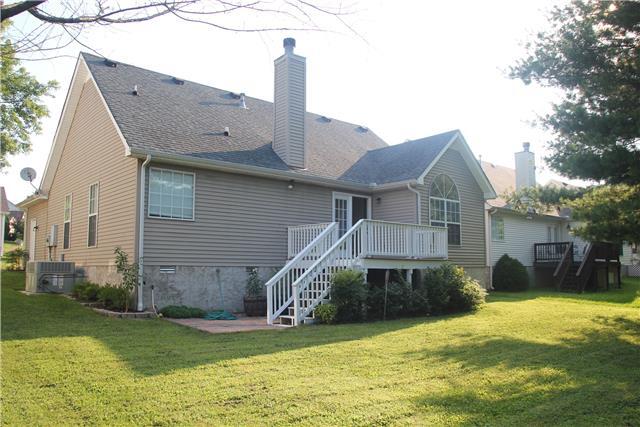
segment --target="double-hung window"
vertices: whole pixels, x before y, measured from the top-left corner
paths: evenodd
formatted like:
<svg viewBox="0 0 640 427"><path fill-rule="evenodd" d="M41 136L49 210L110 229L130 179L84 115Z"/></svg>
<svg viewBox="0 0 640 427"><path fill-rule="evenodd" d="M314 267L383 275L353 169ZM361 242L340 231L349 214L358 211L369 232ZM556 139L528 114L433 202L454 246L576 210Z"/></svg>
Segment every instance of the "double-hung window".
<svg viewBox="0 0 640 427"><path fill-rule="evenodd" d="M505 237L504 222L504 218L495 216L491 216L491 230L492 240L497 241L504 241Z"/></svg>
<svg viewBox="0 0 640 427"><path fill-rule="evenodd" d="M439 175L434 180L431 187L430 196L430 224L436 226L447 227L448 231L448 243L451 245L461 245L461 225L460 202L457 187L448 175Z"/></svg>
<svg viewBox="0 0 640 427"><path fill-rule="evenodd" d="M193 173L171 170L155 168L151 168L149 175L149 192L148 213L149 217L183 220L194 220L194 203L195 177Z"/></svg>
<svg viewBox="0 0 640 427"><path fill-rule="evenodd" d="M90 186L89 195L88 223L88 228L87 247L93 247L97 246L97 238L98 216L98 208L99 188L99 184L95 183Z"/></svg>
<svg viewBox="0 0 640 427"><path fill-rule="evenodd" d="M63 225L63 249L70 249L70 234L71 220L72 200L72 196L73 195L69 194L65 196L64 208Z"/></svg>

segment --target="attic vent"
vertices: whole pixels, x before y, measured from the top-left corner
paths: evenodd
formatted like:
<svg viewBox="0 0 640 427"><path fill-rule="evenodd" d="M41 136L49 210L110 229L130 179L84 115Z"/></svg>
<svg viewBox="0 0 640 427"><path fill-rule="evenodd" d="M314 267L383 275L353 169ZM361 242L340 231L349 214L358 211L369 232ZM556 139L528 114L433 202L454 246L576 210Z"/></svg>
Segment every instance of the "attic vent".
<svg viewBox="0 0 640 427"><path fill-rule="evenodd" d="M172 80L176 85L184 85L185 81L176 77L173 77Z"/></svg>
<svg viewBox="0 0 640 427"><path fill-rule="evenodd" d="M104 60L104 64L109 67L115 68L117 65L117 63L116 62L105 58Z"/></svg>
<svg viewBox="0 0 640 427"><path fill-rule="evenodd" d="M243 94L238 94L233 92L229 92L228 95L230 98L235 99L240 99L242 95Z"/></svg>
<svg viewBox="0 0 640 427"><path fill-rule="evenodd" d="M332 121L331 119L325 116L321 116L320 118L320 122L321 121L325 123L328 123Z"/></svg>
<svg viewBox="0 0 640 427"><path fill-rule="evenodd" d="M359 126L355 129L359 132L364 133L368 132L369 129L367 127L361 126Z"/></svg>

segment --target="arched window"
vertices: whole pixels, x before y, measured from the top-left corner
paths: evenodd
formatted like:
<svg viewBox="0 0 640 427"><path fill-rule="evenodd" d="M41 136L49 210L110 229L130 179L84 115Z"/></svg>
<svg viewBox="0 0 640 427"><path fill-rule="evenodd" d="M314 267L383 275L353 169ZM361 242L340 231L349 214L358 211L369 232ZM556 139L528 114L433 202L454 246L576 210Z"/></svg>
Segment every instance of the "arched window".
<svg viewBox="0 0 640 427"><path fill-rule="evenodd" d="M461 245L460 207L459 194L456 186L449 176L443 174L437 176L432 183L430 193L430 224L434 226L448 227L448 243L451 245Z"/></svg>

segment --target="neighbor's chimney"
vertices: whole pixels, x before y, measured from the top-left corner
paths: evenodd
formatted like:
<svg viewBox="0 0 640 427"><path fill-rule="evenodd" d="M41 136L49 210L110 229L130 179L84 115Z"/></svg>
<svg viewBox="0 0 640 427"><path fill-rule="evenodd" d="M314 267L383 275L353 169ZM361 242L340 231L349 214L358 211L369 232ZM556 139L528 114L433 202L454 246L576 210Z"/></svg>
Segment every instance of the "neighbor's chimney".
<svg viewBox="0 0 640 427"><path fill-rule="evenodd" d="M273 149L284 162L291 167L298 168L305 168L306 149L305 144L306 81L306 59L293 53L295 45L295 38L285 38L283 42L285 53L274 61L275 69L274 96L274 126Z"/></svg>
<svg viewBox="0 0 640 427"><path fill-rule="evenodd" d="M516 175L516 190L520 190L522 188L532 187L536 185L535 172L535 157L534 153L529 151L530 143L524 141L523 146L523 151L515 153Z"/></svg>

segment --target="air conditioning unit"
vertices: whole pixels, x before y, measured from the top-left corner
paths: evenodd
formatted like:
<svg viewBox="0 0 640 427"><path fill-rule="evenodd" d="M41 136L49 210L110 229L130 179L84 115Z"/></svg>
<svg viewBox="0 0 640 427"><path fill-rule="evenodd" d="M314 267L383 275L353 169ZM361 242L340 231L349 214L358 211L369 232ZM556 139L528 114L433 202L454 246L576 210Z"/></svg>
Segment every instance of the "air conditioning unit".
<svg viewBox="0 0 640 427"><path fill-rule="evenodd" d="M75 262L59 262L37 261L27 262L26 275L26 292L32 292L71 293L75 282Z"/></svg>

